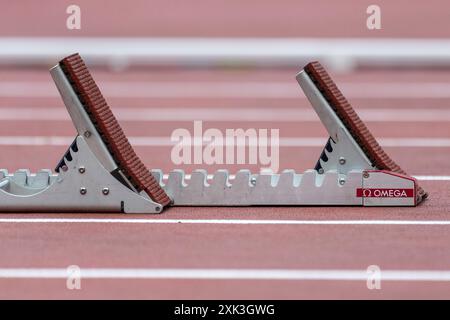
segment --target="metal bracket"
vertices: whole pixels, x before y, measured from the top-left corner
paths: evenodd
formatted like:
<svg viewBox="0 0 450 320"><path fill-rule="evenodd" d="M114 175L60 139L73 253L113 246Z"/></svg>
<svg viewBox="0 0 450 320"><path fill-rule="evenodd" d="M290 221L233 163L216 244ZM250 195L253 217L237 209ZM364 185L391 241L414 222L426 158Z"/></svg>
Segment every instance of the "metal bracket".
<svg viewBox="0 0 450 320"><path fill-rule="evenodd" d="M77 151L70 149L70 159L65 158L66 167L61 170L59 174L52 174L48 169L31 176L28 170L20 170L14 174L8 174L6 170L0 171L0 203L1 211L8 212L114 212L137 213L159 213L163 210L161 205L152 201L145 193L138 194L128 188L112 176L102 165L89 147L84 137L77 136L76 141Z"/></svg>
<svg viewBox="0 0 450 320"><path fill-rule="evenodd" d="M301 71L296 77L298 82L329 134L330 138L321 156L318 161L319 174L331 170L336 170L340 173L346 173L352 170L371 170L375 169L365 154L351 136L347 129L305 71Z"/></svg>

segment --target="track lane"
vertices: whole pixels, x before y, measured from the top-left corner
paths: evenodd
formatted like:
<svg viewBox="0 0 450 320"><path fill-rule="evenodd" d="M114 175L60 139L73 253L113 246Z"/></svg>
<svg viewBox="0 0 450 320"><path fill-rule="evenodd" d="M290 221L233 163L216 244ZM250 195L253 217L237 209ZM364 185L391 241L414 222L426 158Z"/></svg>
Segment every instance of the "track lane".
<svg viewBox="0 0 450 320"><path fill-rule="evenodd" d="M75 33L68 31L65 24L66 8L73 2L67 1L47 1L45 6L31 1L27 1L27 10L19 3L9 3L3 9L3 18L0 22L1 36L111 36L186 36L215 37L219 36L292 37L304 36L311 37L334 37L338 36L355 37L449 37L448 19L447 13L448 2L441 0L430 0L426 3L401 0L394 1L381 0L377 2L383 13L383 28L375 32L366 28L367 8L373 2L367 1L356 2L349 0L341 0L339 3L327 0L285 0L282 5L269 0L259 1L257 6L254 2L244 2L236 0L224 2L200 0L193 5L182 1L171 3L161 0L155 0L151 4L143 0L135 0L132 6L122 1L95 2L84 0L78 0L77 4L83 9L83 27ZM419 21L421 27L414 27Z"/></svg>
<svg viewBox="0 0 450 320"><path fill-rule="evenodd" d="M0 294L0 299L139 299L178 299L185 300L196 299L200 300L217 299L234 300L249 299L253 300L260 299L365 299L397 299L401 297L407 299L449 299L448 283L430 283L424 282L413 285L407 282L390 282L382 283L382 290L368 290L365 282L345 281L334 282L314 281L296 281L292 282L280 281L211 281L177 280L173 281L159 280L82 280L82 290L66 290L65 281L57 280L46 280L12 279L10 280L0 280L0 287L5 288Z"/></svg>
<svg viewBox="0 0 450 320"><path fill-rule="evenodd" d="M66 267L73 264L88 268L171 268L268 269L351 269L364 270L370 265L378 265L385 270L447 270L450 260L450 255L446 247L449 241L448 226L388 226L342 225L338 227L331 225L277 225L276 230L271 225L227 225L163 224L153 225L131 224L78 224L74 223L50 224L7 224L2 224L2 257L1 268L45 268ZM17 246L22 248L19 252Z"/></svg>

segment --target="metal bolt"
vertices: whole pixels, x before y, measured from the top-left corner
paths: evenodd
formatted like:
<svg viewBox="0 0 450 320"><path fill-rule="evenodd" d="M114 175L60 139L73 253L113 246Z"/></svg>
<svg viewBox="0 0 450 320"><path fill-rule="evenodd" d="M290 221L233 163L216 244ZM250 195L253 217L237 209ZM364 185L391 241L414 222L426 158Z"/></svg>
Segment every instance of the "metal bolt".
<svg viewBox="0 0 450 320"><path fill-rule="evenodd" d="M85 187L81 187L80 189L80 193L81 195L85 195L87 193L87 189Z"/></svg>
<svg viewBox="0 0 450 320"><path fill-rule="evenodd" d="M78 170L80 174L84 174L86 170L85 167L84 168L83 166L78 169Z"/></svg>
<svg viewBox="0 0 450 320"><path fill-rule="evenodd" d="M250 182L254 187L256 184L256 177L251 177Z"/></svg>
<svg viewBox="0 0 450 320"><path fill-rule="evenodd" d="M64 164L61 168L63 172L64 172L68 171L68 167L65 165Z"/></svg>
<svg viewBox="0 0 450 320"><path fill-rule="evenodd" d="M87 131L84 132L84 136L87 138L89 138L91 136L91 132L87 130Z"/></svg>
<svg viewBox="0 0 450 320"><path fill-rule="evenodd" d="M156 208L155 206L155 211L158 212L161 210L161 207L157 206Z"/></svg>
<svg viewBox="0 0 450 320"><path fill-rule="evenodd" d="M105 196L109 194L109 188L106 187L102 189L103 196L104 194Z"/></svg>
<svg viewBox="0 0 450 320"><path fill-rule="evenodd" d="M346 184L345 183L345 179L344 178L340 178L339 180L339 184L342 185Z"/></svg>
<svg viewBox="0 0 450 320"><path fill-rule="evenodd" d="M366 179L370 177L369 173L366 171L364 171L363 174L363 178L367 178Z"/></svg>
<svg viewBox="0 0 450 320"><path fill-rule="evenodd" d="M319 174L323 174L324 173L324 169L322 168L321 167L318 171Z"/></svg>
<svg viewBox="0 0 450 320"><path fill-rule="evenodd" d="M339 159L339 163L342 165L344 165L346 163L346 159L344 157L340 157Z"/></svg>

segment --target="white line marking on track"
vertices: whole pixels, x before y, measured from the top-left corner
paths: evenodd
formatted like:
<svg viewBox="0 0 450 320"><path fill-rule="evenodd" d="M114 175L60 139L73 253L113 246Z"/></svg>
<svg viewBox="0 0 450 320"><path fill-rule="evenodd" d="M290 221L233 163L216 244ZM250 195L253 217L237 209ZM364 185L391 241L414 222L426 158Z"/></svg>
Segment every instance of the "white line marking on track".
<svg viewBox="0 0 450 320"><path fill-rule="evenodd" d="M297 99L306 99L295 81L271 81L267 82L259 81L238 81L234 82L214 81L161 82L155 81L133 81L121 82L99 81L100 87L106 97L113 98L218 98L224 99L229 98L251 99L260 98ZM355 99L386 98L396 99L407 98L450 98L450 82L420 82L410 83L388 82L382 83L362 82L356 83L340 82L339 86L347 97ZM29 98L46 98L59 97L58 91L51 81L46 82L10 81L0 81L0 97Z"/></svg>
<svg viewBox="0 0 450 320"><path fill-rule="evenodd" d="M106 37L73 37L70 42L64 37L1 37L0 42L0 63L20 63L48 65L48 61L55 61L74 52L81 52L88 63L122 67L132 64L167 65L231 65L300 66L312 59L319 59L336 68L344 70L356 65L369 65L448 66L450 62L450 41L445 38L426 39L422 38L411 39L405 38L291 38L220 37L216 38L194 37L138 37L134 38Z"/></svg>
<svg viewBox="0 0 450 320"><path fill-rule="evenodd" d="M430 181L450 181L450 176L441 176L423 175L417 175L413 177L417 179L417 180Z"/></svg>
<svg viewBox="0 0 450 320"><path fill-rule="evenodd" d="M80 268L80 275L81 279L193 279L216 280L315 280L342 281L365 281L369 278L366 270L339 270L329 269L325 270L291 269L147 269L141 268L137 269L109 268ZM445 282L450 281L450 271L440 270L381 270L380 275L380 281L428 281ZM67 279L69 276L67 269L59 268L0 268L0 278L9 279L34 278L35 279Z"/></svg>
<svg viewBox="0 0 450 320"><path fill-rule="evenodd" d="M422 175L413 175L412 177L418 180L423 181L450 181L450 176L442 176ZM211 174L207 174L207 179L213 179L215 175ZM231 180L235 179L235 175L233 174L229 174L229 179ZM191 176L192 175L188 174L185 174L184 178L190 180ZM162 178L166 180L169 178L169 174L164 174Z"/></svg>
<svg viewBox="0 0 450 320"><path fill-rule="evenodd" d="M104 219L94 218L1 218L0 223L12 224L19 223L39 224L52 223L80 223L127 224L214 224L237 225L391 225L436 226L450 226L450 220L268 220L234 219L143 219L145 218L130 219L120 218L114 219L102 218Z"/></svg>
<svg viewBox="0 0 450 320"><path fill-rule="evenodd" d="M255 108L240 108L238 112L230 112L230 108L159 108L155 107L151 108L127 108L122 107L112 109L120 121L132 121L175 122L200 120L207 121L216 121L223 122L227 121L250 122L256 122L260 121L265 122L318 122L319 120L316 113L310 108L275 108L269 109L265 108L261 109ZM428 108L420 109L365 109L358 109L358 113L364 121L371 122L450 122L450 110L444 109L432 109ZM14 107L0 107L0 120L11 121L70 121L70 117L64 108L46 108Z"/></svg>
<svg viewBox="0 0 450 320"><path fill-rule="evenodd" d="M73 141L73 137L63 136L0 136L0 146L67 146ZM378 138L377 141L384 147L394 147L401 148L405 147L436 148L450 147L450 138L387 138ZM323 147L326 142L326 138L317 137L299 138L286 137L280 139L279 147ZM132 136L127 138L133 146L142 147L171 147L177 143L170 141L170 137L140 137ZM194 141L193 145L201 144L201 141ZM246 143L246 146L252 146L252 143ZM239 144L235 142L235 146Z"/></svg>

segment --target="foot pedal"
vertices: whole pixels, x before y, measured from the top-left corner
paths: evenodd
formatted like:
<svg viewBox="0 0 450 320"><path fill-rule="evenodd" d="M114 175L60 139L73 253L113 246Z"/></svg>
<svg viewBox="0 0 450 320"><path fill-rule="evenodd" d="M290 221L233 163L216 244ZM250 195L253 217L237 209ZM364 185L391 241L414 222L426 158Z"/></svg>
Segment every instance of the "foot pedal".
<svg viewBox="0 0 450 320"><path fill-rule="evenodd" d="M139 213L160 213L171 201L156 179L137 156L78 53L64 59L49 71L52 76L75 126L79 134L55 169L56 174L52 174L43 186L41 177L40 187L32 186L25 181L37 180L28 172L21 171L13 175L3 172L0 182L0 211L62 212L116 212Z"/></svg>
<svg viewBox="0 0 450 320"><path fill-rule="evenodd" d="M109 152L113 161L119 166L111 173L116 176L125 178L137 192L143 191L154 201L164 206L170 203L170 199L159 185L155 179L136 154L130 144L123 131L106 102L84 63L79 55L75 54L62 60L59 65L83 107L96 130L95 134L99 136ZM87 130L82 133L88 140L93 132Z"/></svg>
<svg viewBox="0 0 450 320"><path fill-rule="evenodd" d="M308 98L318 113L325 108L317 106L318 102L314 96L318 93L313 91L310 80L331 108L334 113L350 134L352 139L356 142L359 148L369 160L371 166L376 169L385 171L402 176L408 176L406 172L401 169L399 165L395 163L381 147L363 122L359 117L328 74L319 62L311 62L304 69L297 77L299 83L307 94ZM338 131L335 125L335 121L329 121L325 124L330 134L330 140L337 139ZM416 183L416 188L415 192L418 204L429 195ZM319 170L324 168L322 166L330 167L331 166L321 158L316 166ZM325 155L331 153L327 151L327 145L324 150ZM332 161L332 166L336 164L336 161Z"/></svg>

